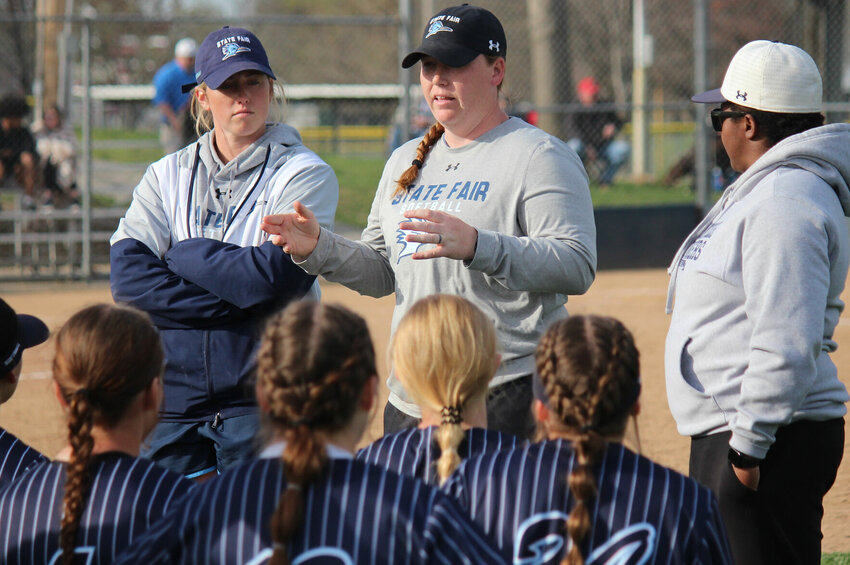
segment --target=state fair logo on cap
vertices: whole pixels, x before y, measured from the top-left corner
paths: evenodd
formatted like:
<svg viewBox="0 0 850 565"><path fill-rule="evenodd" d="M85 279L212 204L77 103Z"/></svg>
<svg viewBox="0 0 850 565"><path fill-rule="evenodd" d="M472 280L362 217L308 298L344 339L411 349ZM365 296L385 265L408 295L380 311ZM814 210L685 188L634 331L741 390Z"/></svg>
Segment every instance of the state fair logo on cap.
<svg viewBox="0 0 850 565"><path fill-rule="evenodd" d="M244 46L237 43L226 43L221 49L223 56L221 60L223 61L240 53L250 52L252 50L248 47Z"/></svg>
<svg viewBox="0 0 850 565"><path fill-rule="evenodd" d="M270 67L266 52L259 40L254 34L246 29L225 26L220 29L210 33L199 46L195 61L195 73L196 83L183 85L182 92L189 92L196 84L205 83L209 88L218 89L221 84L231 76L239 72L247 70L255 70L263 73L274 79L276 78Z"/></svg>
<svg viewBox="0 0 850 565"><path fill-rule="evenodd" d="M402 68L410 68L424 56L431 57L450 67L461 67L469 63L480 54L501 57L506 57L507 41L501 24L494 14L483 8L465 4L444 9L430 19L424 31L422 41L418 48L403 58Z"/></svg>

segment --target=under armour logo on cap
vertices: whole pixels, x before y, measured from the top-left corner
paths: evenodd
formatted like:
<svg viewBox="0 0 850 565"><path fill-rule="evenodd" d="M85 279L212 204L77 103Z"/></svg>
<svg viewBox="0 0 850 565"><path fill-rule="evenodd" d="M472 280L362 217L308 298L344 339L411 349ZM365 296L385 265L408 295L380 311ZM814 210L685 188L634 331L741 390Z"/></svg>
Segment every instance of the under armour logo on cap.
<svg viewBox="0 0 850 565"><path fill-rule="evenodd" d="M736 99L743 101L747 101L747 91L743 92L739 90L737 90Z"/></svg>
<svg viewBox="0 0 850 565"><path fill-rule="evenodd" d="M498 41L494 42L493 40L489 40L489 49L492 51L499 52L499 43Z"/></svg>

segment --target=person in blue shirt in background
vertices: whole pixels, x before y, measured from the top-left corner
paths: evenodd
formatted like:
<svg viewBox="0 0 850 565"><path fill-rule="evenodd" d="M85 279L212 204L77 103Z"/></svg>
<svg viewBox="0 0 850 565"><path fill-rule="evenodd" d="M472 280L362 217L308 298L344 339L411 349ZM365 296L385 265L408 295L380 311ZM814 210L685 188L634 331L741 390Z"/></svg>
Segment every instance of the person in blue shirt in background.
<svg viewBox="0 0 850 565"><path fill-rule="evenodd" d="M153 102L161 114L160 139L165 154L173 153L193 140L191 136L191 127L188 136L184 125L188 112L191 93L181 91L184 84L195 82L194 67L197 44L194 39L186 37L179 40L175 45L173 59L161 67L155 74L153 80L155 91Z"/></svg>

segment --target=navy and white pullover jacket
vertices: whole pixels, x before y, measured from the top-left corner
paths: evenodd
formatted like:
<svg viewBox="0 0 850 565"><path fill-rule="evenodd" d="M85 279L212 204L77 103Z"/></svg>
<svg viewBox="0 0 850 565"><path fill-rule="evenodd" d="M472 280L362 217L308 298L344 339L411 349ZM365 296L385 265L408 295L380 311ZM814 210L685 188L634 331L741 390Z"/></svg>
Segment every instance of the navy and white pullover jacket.
<svg viewBox="0 0 850 565"><path fill-rule="evenodd" d="M222 419L251 413L256 403L247 383L254 369L254 357L265 318L290 300L306 296L319 299L318 283L269 240L260 227L264 215L292 212L295 200L303 203L314 212L321 226L331 229L338 199L338 183L331 168L303 144L297 130L283 124L269 124L264 135L230 162L223 163L213 148L211 131L192 144L152 164L136 188L128 210L111 239L111 288L115 302L128 303L148 313L161 333L166 356L162 421L193 422L220 414Z"/></svg>

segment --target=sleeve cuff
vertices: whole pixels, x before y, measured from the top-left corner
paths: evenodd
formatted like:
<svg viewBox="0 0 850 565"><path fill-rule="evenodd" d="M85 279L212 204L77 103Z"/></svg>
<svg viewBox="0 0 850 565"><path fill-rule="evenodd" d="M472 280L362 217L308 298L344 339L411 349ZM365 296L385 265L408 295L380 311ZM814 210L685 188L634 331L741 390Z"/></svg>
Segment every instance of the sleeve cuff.
<svg viewBox="0 0 850 565"><path fill-rule="evenodd" d="M497 250L499 246L499 237L496 232L488 230L478 229L478 238L475 253L471 261L464 261L464 266L469 269L480 271L487 273L495 269L492 267L493 259L497 254Z"/></svg>
<svg viewBox="0 0 850 565"><path fill-rule="evenodd" d="M316 246L311 254L296 261L296 257L292 256L293 262L311 275L318 275L321 267L329 256L333 241L332 233L323 227L320 227L320 231Z"/></svg>

